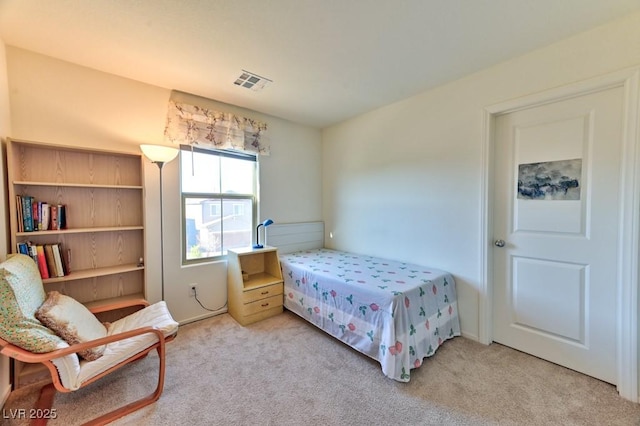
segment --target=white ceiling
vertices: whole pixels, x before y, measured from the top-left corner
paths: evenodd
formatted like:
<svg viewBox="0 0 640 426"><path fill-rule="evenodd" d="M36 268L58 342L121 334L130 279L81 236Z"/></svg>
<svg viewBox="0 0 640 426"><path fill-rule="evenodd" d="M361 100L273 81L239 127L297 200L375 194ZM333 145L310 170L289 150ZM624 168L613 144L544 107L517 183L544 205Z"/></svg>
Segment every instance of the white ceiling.
<svg viewBox="0 0 640 426"><path fill-rule="evenodd" d="M0 0L0 37L6 44L169 89L175 89L321 128L418 93L630 13L640 10L640 0L203 0ZM243 68L274 81L260 93L233 84Z"/></svg>

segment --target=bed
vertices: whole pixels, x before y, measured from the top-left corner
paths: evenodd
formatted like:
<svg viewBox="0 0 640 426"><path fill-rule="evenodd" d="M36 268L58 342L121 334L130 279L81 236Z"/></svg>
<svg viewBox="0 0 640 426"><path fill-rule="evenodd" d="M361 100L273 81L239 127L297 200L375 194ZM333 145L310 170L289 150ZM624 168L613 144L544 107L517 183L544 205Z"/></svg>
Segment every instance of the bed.
<svg viewBox="0 0 640 426"><path fill-rule="evenodd" d="M426 357L433 355L443 342L460 334L460 330L455 285L452 275L441 270L395 261L337 251L324 248L314 248L279 254L284 280L284 307L362 353L380 362L384 375L400 382L409 382L411 370L420 366Z"/></svg>

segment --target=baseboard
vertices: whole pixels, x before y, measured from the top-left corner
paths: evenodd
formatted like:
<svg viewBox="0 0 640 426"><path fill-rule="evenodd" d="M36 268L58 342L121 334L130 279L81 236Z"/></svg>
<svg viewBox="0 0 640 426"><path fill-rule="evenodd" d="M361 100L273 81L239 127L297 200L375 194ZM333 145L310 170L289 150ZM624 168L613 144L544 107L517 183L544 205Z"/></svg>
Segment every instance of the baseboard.
<svg viewBox="0 0 640 426"><path fill-rule="evenodd" d="M478 336L477 335L465 332L462 332L461 335L466 338L478 342L480 341Z"/></svg>
<svg viewBox="0 0 640 426"><path fill-rule="evenodd" d="M184 325L201 320L215 316L222 314L227 313L227 309L225 308L217 311L208 313L194 317L184 320L178 322L180 326Z"/></svg>

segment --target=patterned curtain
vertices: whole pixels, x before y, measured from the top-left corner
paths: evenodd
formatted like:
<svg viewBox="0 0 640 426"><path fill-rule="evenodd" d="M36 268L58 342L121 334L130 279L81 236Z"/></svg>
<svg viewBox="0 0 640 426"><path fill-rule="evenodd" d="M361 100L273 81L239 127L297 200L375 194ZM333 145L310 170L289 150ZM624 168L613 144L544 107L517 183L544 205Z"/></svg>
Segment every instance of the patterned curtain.
<svg viewBox="0 0 640 426"><path fill-rule="evenodd" d="M165 132L165 139L175 144L203 145L219 149L231 149L263 155L270 155L270 146L267 134L267 123L239 116L229 113L225 113L197 106L170 100L168 110Z"/></svg>

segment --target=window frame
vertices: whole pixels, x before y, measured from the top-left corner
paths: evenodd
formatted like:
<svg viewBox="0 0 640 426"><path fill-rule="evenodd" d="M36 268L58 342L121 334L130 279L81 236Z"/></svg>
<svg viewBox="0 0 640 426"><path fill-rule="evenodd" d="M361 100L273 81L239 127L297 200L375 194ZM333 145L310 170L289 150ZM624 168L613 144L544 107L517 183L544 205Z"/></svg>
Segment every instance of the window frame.
<svg viewBox="0 0 640 426"><path fill-rule="evenodd" d="M187 266L218 261L226 259L227 255L223 239L222 246L221 255L192 259L187 259L187 232L186 201L189 199L198 199L215 200L220 202L220 212L221 218L224 211L223 204L224 200L249 200L251 203L251 244L253 244L253 230L257 225L258 211L259 167L258 155L239 151L213 149L209 149L187 145L180 145L180 162L179 167L181 210L181 262L182 266ZM255 162L254 178L253 183L253 194L249 194L217 192L184 192L182 188L182 155L185 153L200 153L210 155L216 157L225 157L248 161ZM221 220L221 225L220 235L224 237L224 220ZM218 172L218 177L221 183L221 168ZM222 190L222 184L219 189Z"/></svg>

